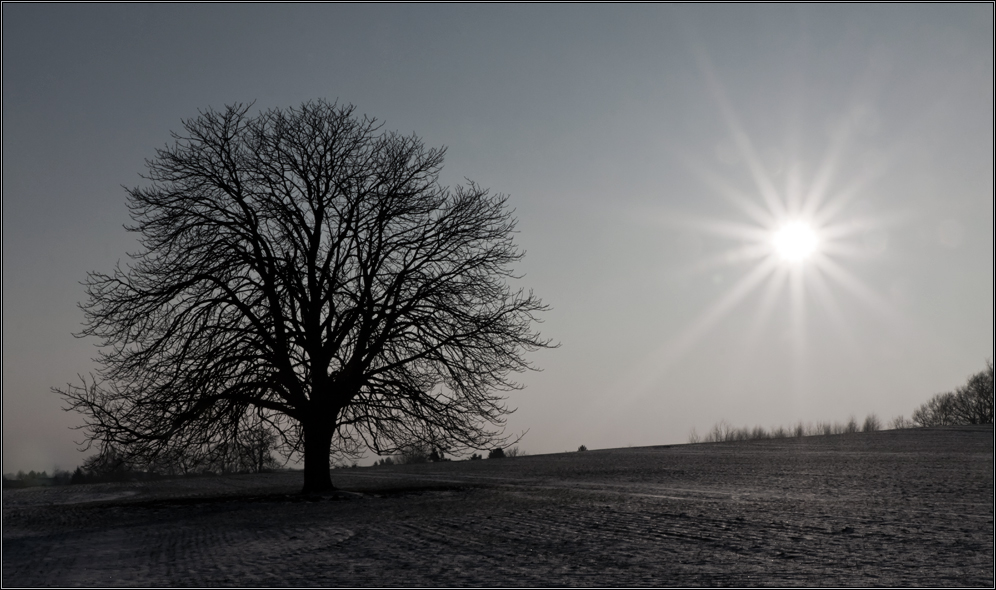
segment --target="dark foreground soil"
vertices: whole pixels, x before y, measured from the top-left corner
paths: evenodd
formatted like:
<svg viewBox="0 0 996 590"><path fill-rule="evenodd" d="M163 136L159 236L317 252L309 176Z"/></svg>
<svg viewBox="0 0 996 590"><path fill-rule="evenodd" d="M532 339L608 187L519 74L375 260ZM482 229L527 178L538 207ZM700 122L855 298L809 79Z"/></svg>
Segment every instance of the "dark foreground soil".
<svg viewBox="0 0 996 590"><path fill-rule="evenodd" d="M354 493L314 499L297 496L303 478L299 472L168 481L9 490L3 492L3 586L682 586L686 585L863 586L994 586L994 434L992 426L893 431L797 439L618 449L481 461L334 470L334 483Z"/></svg>

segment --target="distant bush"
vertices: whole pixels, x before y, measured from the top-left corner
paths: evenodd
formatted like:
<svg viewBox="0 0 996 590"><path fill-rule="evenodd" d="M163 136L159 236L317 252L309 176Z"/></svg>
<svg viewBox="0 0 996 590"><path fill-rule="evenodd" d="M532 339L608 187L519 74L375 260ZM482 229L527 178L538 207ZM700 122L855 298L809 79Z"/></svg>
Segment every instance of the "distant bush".
<svg viewBox="0 0 996 590"><path fill-rule="evenodd" d="M881 429L881 422L875 414L869 414L865 419L862 428L862 432L872 432L877 431Z"/></svg>
<svg viewBox="0 0 996 590"><path fill-rule="evenodd" d="M505 456L510 458L526 456L528 454L517 446L515 446L505 451Z"/></svg>
<svg viewBox="0 0 996 590"><path fill-rule="evenodd" d="M505 458L505 454L502 448L496 448L489 451L488 459L496 459Z"/></svg>
<svg viewBox="0 0 996 590"><path fill-rule="evenodd" d="M750 440L752 435L761 438L769 438L763 428L758 427L753 430L747 427L741 428L734 427L722 419L719 423L715 424L711 430L702 438L703 442L728 442Z"/></svg>
<svg viewBox="0 0 996 590"><path fill-rule="evenodd" d="M104 452L87 458L81 467L77 467L71 477L71 484L115 482L153 479L158 475L146 469L127 459L113 448L108 448Z"/></svg>
<svg viewBox="0 0 996 590"><path fill-rule="evenodd" d="M586 446L582 444L582 445L579 446L578 451L579 452L584 452L588 450Z"/></svg>
<svg viewBox="0 0 996 590"><path fill-rule="evenodd" d="M483 458L482 455L475 453L471 455L470 460L480 460Z"/></svg>
<svg viewBox="0 0 996 590"><path fill-rule="evenodd" d="M891 429L904 429L916 427L916 425L913 421L906 418L902 415L900 415L895 417L891 420L890 425Z"/></svg>
<svg viewBox="0 0 996 590"><path fill-rule="evenodd" d="M394 463L398 465L402 465L419 464L428 462L427 455L409 450L406 450L394 456Z"/></svg>
<svg viewBox="0 0 996 590"><path fill-rule="evenodd" d="M399 454L395 455L391 463L381 463L384 464L396 464L400 465L450 461L447 457L446 459L443 448L435 448L430 445L424 444L414 444L407 447L403 448Z"/></svg>

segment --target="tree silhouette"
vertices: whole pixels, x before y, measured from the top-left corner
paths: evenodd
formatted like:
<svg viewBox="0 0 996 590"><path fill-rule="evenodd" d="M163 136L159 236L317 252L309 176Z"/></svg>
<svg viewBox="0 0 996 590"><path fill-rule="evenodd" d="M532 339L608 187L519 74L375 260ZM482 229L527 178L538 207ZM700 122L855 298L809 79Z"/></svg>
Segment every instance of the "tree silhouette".
<svg viewBox="0 0 996 590"><path fill-rule="evenodd" d="M915 410L912 417L913 422L921 426L933 426L975 424L991 424L994 420L994 394L993 363L992 359L986 359L986 369L969 377L964 385L951 392L941 393L934 396Z"/></svg>
<svg viewBox="0 0 996 590"><path fill-rule="evenodd" d="M87 443L127 450L132 456L151 458L181 450L188 455L238 442L248 423L276 431L286 453L303 453L306 491L333 490L329 470L330 455L369 449L384 455L423 441L446 448L482 448L505 440L500 433L508 410L501 392L519 387L511 376L530 368L524 353L552 345L531 328L545 305L530 292L511 289L512 265L523 256L512 241L515 225L505 198L471 183L450 189L438 183L445 149L427 149L417 137L383 132L373 118L353 116L355 108L319 101L249 116L250 105L230 106L183 122L184 132L147 162L146 187L128 189L132 231L139 234L141 249L123 269L87 275L84 335L101 341L97 373L59 390L71 409L84 413Z"/></svg>
<svg viewBox="0 0 996 590"><path fill-rule="evenodd" d="M994 369L992 359L986 359L986 369L969 377L963 386L958 387L955 391L953 412L959 422L970 424L990 424L994 422Z"/></svg>

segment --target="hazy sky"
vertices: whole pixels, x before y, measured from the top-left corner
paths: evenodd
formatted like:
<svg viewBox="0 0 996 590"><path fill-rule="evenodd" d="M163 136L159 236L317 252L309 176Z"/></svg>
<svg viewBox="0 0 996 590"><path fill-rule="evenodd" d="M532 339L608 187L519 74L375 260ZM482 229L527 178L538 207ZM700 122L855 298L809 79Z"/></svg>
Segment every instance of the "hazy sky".
<svg viewBox="0 0 996 590"><path fill-rule="evenodd" d="M993 354L993 5L961 5L400 6L396 5L69 5L3 4L3 471L76 467L82 460L69 427L81 423L50 390L93 370L94 341L73 339L84 317L77 308L87 270L109 270L137 244L128 232L124 186L140 185L145 160L200 109L253 100L258 109L294 106L317 97L349 103L402 133L416 132L429 146L448 146L444 182L461 183L465 177L510 196L519 221L523 282L552 306L541 331L563 346L530 357L543 371L522 376L525 389L510 396L509 432L529 431L519 446L532 453L684 442L693 426L701 433L718 421L767 426L877 414L885 420L910 412L932 394L958 386ZM794 218L809 222L821 243L813 257L793 265L771 255L773 230Z"/></svg>

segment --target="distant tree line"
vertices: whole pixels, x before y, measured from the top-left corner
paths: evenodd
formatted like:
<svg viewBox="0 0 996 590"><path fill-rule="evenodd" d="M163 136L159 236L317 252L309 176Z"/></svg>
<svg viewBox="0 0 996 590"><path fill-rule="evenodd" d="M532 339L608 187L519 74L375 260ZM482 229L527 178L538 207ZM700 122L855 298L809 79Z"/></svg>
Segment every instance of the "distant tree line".
<svg viewBox="0 0 996 590"><path fill-rule="evenodd" d="M434 462L451 461L445 457L445 452L442 448L438 448L422 444L414 444L403 448L400 453L375 461L374 465L394 465L417 464Z"/></svg>
<svg viewBox="0 0 996 590"><path fill-rule="evenodd" d="M893 429L920 427L982 424L994 424L994 369L992 359L988 359L984 370L970 376L964 384L953 391L937 394L916 409L911 420L901 415L892 419L887 426ZM874 414L869 414L861 424L852 416L846 423L830 422L804 423L800 422L791 428L778 427L769 430L762 427L735 427L721 420L707 433L701 436L693 429L689 437L689 443L708 442L729 442L775 438L799 437L876 431L883 428L883 422Z"/></svg>
<svg viewBox="0 0 996 590"><path fill-rule="evenodd" d="M71 473L60 469L55 469L50 477L46 471L38 472L32 470L26 473L23 470L14 475L3 474L3 489L42 486L65 485L69 484L71 480Z"/></svg>
<svg viewBox="0 0 996 590"><path fill-rule="evenodd" d="M232 437L171 453L163 453L153 461L139 459L127 450L114 445L104 445L99 453L88 458L72 472L55 469L51 477L45 472L20 472L15 476L3 475L3 489L27 487L111 482L116 481L138 481L167 478L242 473L259 473L269 471L280 467L280 463L274 455L277 448L277 435L261 423L244 429Z"/></svg>
<svg viewBox="0 0 996 590"><path fill-rule="evenodd" d="M139 459L135 455L113 445L104 445L100 454L90 457L72 473L71 483L88 483L150 479L183 476L265 472L279 467L280 463L274 456L278 436L261 423L238 432L236 436L198 446L161 454L153 460Z"/></svg>
<svg viewBox="0 0 996 590"><path fill-rule="evenodd" d="M144 481L180 477L197 477L221 474L265 472L280 467L274 456L276 436L261 430L244 437L242 446L216 445L207 451L173 456L162 456L156 462L138 461L132 456L108 446L104 452L88 458L72 472L56 469L51 477L45 472L21 472L3 475L3 489L28 487L128 481ZM386 466L450 461L443 449L424 445L411 445L398 454L374 461L373 466ZM521 457L528 454L517 446L504 449L497 447L488 451L487 458ZM332 469L357 468L358 462L346 460L335 464ZM475 452L468 460L479 460L485 457Z"/></svg>
<svg viewBox="0 0 996 590"><path fill-rule="evenodd" d="M374 461L375 466L401 465L452 461L445 456L443 448L436 448L426 445L413 445L403 449L401 453ZM506 448L496 447L488 451L487 459L497 459L509 457L520 457L528 454L517 446ZM482 455L474 453L467 460L479 460L484 459Z"/></svg>
<svg viewBox="0 0 996 590"><path fill-rule="evenodd" d="M693 430L689 437L689 443L708 442L734 442L741 441L841 434L860 432L874 432L882 429L882 421L874 414L869 414L862 423L852 416L846 423L836 422L798 423L794 426L789 428L781 427L766 429L760 426L750 427L735 427L723 420L713 426L709 432L701 436ZM900 416L892 420L892 428L900 428L909 421Z"/></svg>

